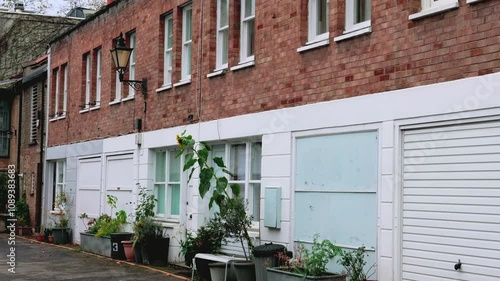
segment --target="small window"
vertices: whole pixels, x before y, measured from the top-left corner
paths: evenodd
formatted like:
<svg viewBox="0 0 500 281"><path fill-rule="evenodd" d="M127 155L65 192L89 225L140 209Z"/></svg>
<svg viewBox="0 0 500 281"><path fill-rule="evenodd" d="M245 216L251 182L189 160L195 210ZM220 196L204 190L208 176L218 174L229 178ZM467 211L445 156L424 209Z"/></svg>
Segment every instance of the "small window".
<svg viewBox="0 0 500 281"><path fill-rule="evenodd" d="M59 68L56 68L53 72L53 79L55 80L53 86L54 84L54 91L53 89L54 95L54 100L53 98L54 103L53 108L53 114L50 116L56 118L59 116L59 106L60 86L60 75Z"/></svg>
<svg viewBox="0 0 500 281"><path fill-rule="evenodd" d="M172 52L173 42L173 21L172 14L170 14L165 17L165 21L164 50L164 73L163 86L171 85L172 81L172 66L173 56Z"/></svg>
<svg viewBox="0 0 500 281"><path fill-rule="evenodd" d="M250 62L254 60L254 47L255 13L255 0L241 0L241 34L240 63Z"/></svg>
<svg viewBox="0 0 500 281"><path fill-rule="evenodd" d="M89 109L90 105L91 87L91 58L90 53L86 54L85 54L83 58L85 74L84 81L84 104L80 107L83 109Z"/></svg>
<svg viewBox="0 0 500 281"><path fill-rule="evenodd" d="M10 141L10 103L6 100L0 100L0 157L9 157Z"/></svg>
<svg viewBox="0 0 500 281"><path fill-rule="evenodd" d="M329 36L328 24L329 12L329 0L309 0L308 28L308 43L312 43L324 40L328 40Z"/></svg>
<svg viewBox="0 0 500 281"><path fill-rule="evenodd" d="M181 70L181 82L190 81L191 77L191 71L192 49L192 4L183 7L182 16L182 37Z"/></svg>
<svg viewBox="0 0 500 281"><path fill-rule="evenodd" d="M354 31L371 26L371 0L346 0L346 32Z"/></svg>
<svg viewBox="0 0 500 281"><path fill-rule="evenodd" d="M119 74L116 70L116 68L114 64L112 62L112 76L114 72L114 74L115 86L114 84L115 89L115 93L114 100L111 101L111 103L116 103L120 101L122 96L122 83L121 83L119 78ZM113 41L113 46L115 47L117 42L117 38L116 37Z"/></svg>
<svg viewBox="0 0 500 281"><path fill-rule="evenodd" d="M101 91L102 79L102 49L101 48L97 49L96 49L95 53L96 61L96 83L95 87L96 91L95 99L92 103L93 106L98 107L100 106L101 95L102 89Z"/></svg>
<svg viewBox="0 0 500 281"><path fill-rule="evenodd" d="M459 7L459 1L457 0L422 0L422 8L420 12L413 14L409 15L409 19L411 20L415 20L421 18L445 12L449 10L455 9Z"/></svg>
<svg viewBox="0 0 500 281"><path fill-rule="evenodd" d="M130 48L134 48L133 49L130 56L129 65L129 80L133 80L135 79L136 65L136 32L132 32L128 34L129 44ZM135 93L135 90L130 86L129 85L128 97L133 97Z"/></svg>
<svg viewBox="0 0 500 281"><path fill-rule="evenodd" d="M31 107L30 130L30 143L35 143L37 140L37 133L39 124L38 111L38 84L36 84L31 87L31 95L30 99Z"/></svg>
<svg viewBox="0 0 500 281"><path fill-rule="evenodd" d="M176 157L177 151L171 150L173 151L160 151L156 152L155 167L155 180L154 184L155 190L155 195L157 199L156 214L157 217L170 218L178 219L180 214L181 170L181 157Z"/></svg>
<svg viewBox="0 0 500 281"><path fill-rule="evenodd" d="M217 45L216 52L216 70L224 69L228 67L228 38L229 18L228 14L229 6L229 0L217 0L217 28L216 47Z"/></svg>
<svg viewBox="0 0 500 281"><path fill-rule="evenodd" d="M52 202L53 210L56 211L61 211L57 208L56 204L56 200L59 194L60 195L63 191L64 193L65 181L65 163L63 160L59 160L52 163L53 175Z"/></svg>
<svg viewBox="0 0 500 281"><path fill-rule="evenodd" d="M66 115L67 109L68 89L68 65L66 64L62 66L63 70L63 98L62 105L63 107L61 113L60 111L60 116L63 117L67 116Z"/></svg>

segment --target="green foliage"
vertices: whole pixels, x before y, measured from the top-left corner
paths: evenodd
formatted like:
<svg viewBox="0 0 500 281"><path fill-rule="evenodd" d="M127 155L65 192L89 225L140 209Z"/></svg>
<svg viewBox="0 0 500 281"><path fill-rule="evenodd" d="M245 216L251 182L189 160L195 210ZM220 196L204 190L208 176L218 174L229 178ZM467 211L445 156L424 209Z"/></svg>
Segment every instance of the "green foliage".
<svg viewBox="0 0 500 281"><path fill-rule="evenodd" d="M195 170L199 168L199 175L200 181L198 189L200 195L203 199L210 190L212 182L216 183L209 201L209 208L211 209L214 203L218 206L220 213L222 219L227 222L225 225L227 233L240 240L245 257L248 258L243 242L245 238L251 253L253 247L253 243L248 233L248 229L251 225L252 217L247 214L244 199L240 198L240 186L231 184L230 188L232 195L228 194L228 179L223 176L221 177L217 176L216 170L208 164L208 159L211 148L207 143L201 142L195 147L196 142L191 135L185 135L185 131L175 137L181 150L176 157L184 155L186 160L182 171L190 170L188 181L190 180ZM226 169L223 159L219 157L214 157L213 161L222 172L228 175L233 175L230 171ZM194 166L198 163L198 167Z"/></svg>
<svg viewBox="0 0 500 281"><path fill-rule="evenodd" d="M196 233L187 232L186 239L180 241L181 251L179 255L183 254L184 255L190 254L193 256L198 253L219 253L223 242L225 241L226 230L224 224L219 215L216 215L212 218L203 226L198 229ZM188 266L190 266L191 260L186 260Z"/></svg>
<svg viewBox="0 0 500 281"><path fill-rule="evenodd" d="M375 272L371 272L375 265L372 265L365 273L364 268L365 264L366 266L366 261L364 260L365 254L365 245L353 251L343 251L341 254L341 259L337 262L340 264L346 269L350 281L365 281L372 276Z"/></svg>
<svg viewBox="0 0 500 281"><path fill-rule="evenodd" d="M144 218L149 217L154 217L155 215L155 207L157 200L152 194L148 194L146 189L145 188L141 188L138 195L139 195L139 203L135 209L136 213L136 222L139 221Z"/></svg>
<svg viewBox="0 0 500 281"><path fill-rule="evenodd" d="M107 214L103 214L96 219L91 220L87 223L88 227L86 232L93 234L97 237L109 237L112 233L116 233L121 231L123 226L127 221L127 214L123 209L115 213L115 218L113 218ZM111 207L111 213L114 207L116 209L117 197L111 195L107 195L107 204ZM85 219L89 219L86 213L83 213L79 216L85 223Z"/></svg>
<svg viewBox="0 0 500 281"><path fill-rule="evenodd" d="M313 244L311 250L307 249L303 245L299 244L297 248L296 261L300 261L294 264L292 263L295 271L306 276L320 276L326 273L326 265L333 259L337 256L342 254L341 248L335 245L330 241L325 239L319 243L319 235L315 234L313 238Z"/></svg>
<svg viewBox="0 0 500 281"><path fill-rule="evenodd" d="M140 220L135 222L133 229L134 233L132 238L134 247L137 242L147 244L151 239L156 238L164 237L165 236L163 232L162 227L155 221L153 217L142 217Z"/></svg>
<svg viewBox="0 0 500 281"><path fill-rule="evenodd" d="M16 208L15 206L16 216L17 220L20 226L26 226L30 225L30 215L29 206L27 203L26 198L26 194L24 193L21 197L21 199L16 202Z"/></svg>

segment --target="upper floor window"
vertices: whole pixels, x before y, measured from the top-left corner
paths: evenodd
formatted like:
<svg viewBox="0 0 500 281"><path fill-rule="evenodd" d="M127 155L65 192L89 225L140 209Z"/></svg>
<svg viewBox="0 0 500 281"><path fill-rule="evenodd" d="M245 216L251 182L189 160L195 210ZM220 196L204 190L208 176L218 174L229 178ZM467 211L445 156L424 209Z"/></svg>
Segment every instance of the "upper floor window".
<svg viewBox="0 0 500 281"><path fill-rule="evenodd" d="M192 49L192 5L190 4L183 7L182 14L182 42L181 65L181 81L189 81L191 78L191 71Z"/></svg>
<svg viewBox="0 0 500 281"><path fill-rule="evenodd" d="M89 109L90 105L91 89L91 57L90 53L88 53L84 55L83 59L85 72L84 83L84 103L82 107L83 110Z"/></svg>
<svg viewBox="0 0 500 281"><path fill-rule="evenodd" d="M35 143L37 140L37 131L39 123L38 112L38 84L34 84L31 88L30 99L31 106L30 131L30 143Z"/></svg>
<svg viewBox="0 0 500 281"><path fill-rule="evenodd" d="M346 0L346 32L353 31L368 27L371 25L371 0Z"/></svg>
<svg viewBox="0 0 500 281"><path fill-rule="evenodd" d="M229 18L228 14L229 6L229 0L217 0L217 26L216 49L216 70L222 69L228 67L228 36Z"/></svg>
<svg viewBox="0 0 500 281"><path fill-rule="evenodd" d="M432 15L442 13L449 10L458 8L459 6L459 1L457 0L421 0L422 9L420 12L413 14L409 15L409 20L414 20ZM471 1L467 1L468 4Z"/></svg>
<svg viewBox="0 0 500 281"><path fill-rule="evenodd" d="M62 111L60 112L60 116L65 118L67 110L68 89L68 65L66 64L62 66L63 70L63 92L62 107Z"/></svg>
<svg viewBox="0 0 500 281"><path fill-rule="evenodd" d="M157 198L156 215L158 217L178 219L180 214L181 178L181 161L182 157L176 157L177 151L171 150L173 151L157 151L155 156L155 178L154 185L155 197Z"/></svg>
<svg viewBox="0 0 500 281"><path fill-rule="evenodd" d="M129 47L133 49L130 56L129 65L129 80L133 80L135 79L136 65L136 32L132 32L128 34L129 43ZM133 97L135 92L135 90L131 87L129 87L128 96L129 97Z"/></svg>
<svg viewBox="0 0 500 281"><path fill-rule="evenodd" d="M240 59L240 63L246 62L254 60L254 33L255 25L254 27L255 19L255 0L241 0L241 38Z"/></svg>
<svg viewBox="0 0 500 281"><path fill-rule="evenodd" d="M328 23L329 0L309 0L308 15L308 43L311 43L319 41L328 40L329 36Z"/></svg>
<svg viewBox="0 0 500 281"><path fill-rule="evenodd" d="M172 67L173 55L172 51L173 43L173 18L171 13L165 17L164 28L165 35L164 36L164 69L163 86L171 85L172 81Z"/></svg>
<svg viewBox="0 0 500 281"><path fill-rule="evenodd" d="M113 72L115 76L114 77L115 84L114 86L115 90L115 94L114 98L111 102L111 104L113 104L117 103L121 100L122 94L122 84L120 81L118 72L117 72L115 67L113 63L112 65L112 70L113 68L112 74ZM117 38L116 37L113 41L113 47L115 47L117 42Z"/></svg>
<svg viewBox="0 0 500 281"><path fill-rule="evenodd" d="M53 89L54 95L54 100L53 98L54 103L53 108L53 114L50 115L55 118L57 118L59 115L59 111L58 113L59 108L59 104L60 86L60 75L59 68L56 68L53 72L53 79L55 80L54 87L54 91Z"/></svg>
<svg viewBox="0 0 500 281"><path fill-rule="evenodd" d="M68 66L69 65L65 64L60 67L54 69L52 73L52 84L53 88L51 91L52 95L51 96L51 106L53 102L52 114L49 113L49 116L54 119L60 118L64 118L66 114L67 109L68 79Z"/></svg>
<svg viewBox="0 0 500 281"><path fill-rule="evenodd" d="M10 141L10 105L9 101L5 100L0 100L0 157L9 157Z"/></svg>
<svg viewBox="0 0 500 281"><path fill-rule="evenodd" d="M93 103L94 107L99 107L100 105L101 96L102 88L101 89L102 81L102 48L99 48L95 50L95 58L96 64L95 62L96 74L95 81L96 85L95 86L96 92L95 99Z"/></svg>

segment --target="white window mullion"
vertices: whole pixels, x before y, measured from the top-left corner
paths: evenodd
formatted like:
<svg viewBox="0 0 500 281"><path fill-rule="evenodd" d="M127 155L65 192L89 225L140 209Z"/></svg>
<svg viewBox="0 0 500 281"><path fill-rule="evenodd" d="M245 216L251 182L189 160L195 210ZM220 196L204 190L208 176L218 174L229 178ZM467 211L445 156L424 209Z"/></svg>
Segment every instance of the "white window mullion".
<svg viewBox="0 0 500 281"><path fill-rule="evenodd" d="M172 57L173 35L173 20L172 15L168 15L165 19L165 23L164 54L164 77L163 86L171 85L172 71Z"/></svg>
<svg viewBox="0 0 500 281"><path fill-rule="evenodd" d="M85 101L84 108L87 109L88 109L90 105L91 85L90 71L91 67L91 63L90 54L86 54L88 55L85 55L86 68L85 83Z"/></svg>
<svg viewBox="0 0 500 281"><path fill-rule="evenodd" d="M130 48L134 48L133 49L130 56L129 67L129 80L134 80L135 78L136 64L136 33L134 32L129 34L129 40ZM129 88L128 97L133 97L135 92L135 91L130 85Z"/></svg>
<svg viewBox="0 0 500 281"><path fill-rule="evenodd" d="M102 49L98 49L97 52L96 57L97 61L96 78L96 92L95 107L99 107L100 106L101 94L101 89L102 71L101 67L102 65Z"/></svg>
<svg viewBox="0 0 500 281"><path fill-rule="evenodd" d="M64 67L64 72L63 91L63 109L61 115L62 116L64 117L66 115L67 109L68 89L68 67L67 63Z"/></svg>
<svg viewBox="0 0 500 281"><path fill-rule="evenodd" d="M54 118L57 118L59 113L59 100L60 82L60 77L59 69L56 69L54 74L56 81L55 89L55 93L54 112Z"/></svg>

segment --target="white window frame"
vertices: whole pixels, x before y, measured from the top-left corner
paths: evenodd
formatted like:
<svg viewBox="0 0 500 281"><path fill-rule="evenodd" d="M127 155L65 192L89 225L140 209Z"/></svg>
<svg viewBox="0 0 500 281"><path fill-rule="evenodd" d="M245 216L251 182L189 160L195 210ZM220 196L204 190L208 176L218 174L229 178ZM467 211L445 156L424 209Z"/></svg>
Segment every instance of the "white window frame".
<svg viewBox="0 0 500 281"><path fill-rule="evenodd" d="M192 21L192 4L187 4L189 5L184 6L182 10L182 41L181 64L181 78L180 83L190 81L191 79L191 67L190 62L192 62L192 26L193 28ZM189 22L191 34L187 32L188 23L187 16L188 10L191 14L191 22ZM190 36L188 40L188 35Z"/></svg>
<svg viewBox="0 0 500 281"><path fill-rule="evenodd" d="M64 70L63 93L63 110L60 118L65 118L67 110L68 89L68 64L64 64L66 65L63 65Z"/></svg>
<svg viewBox="0 0 500 281"><path fill-rule="evenodd" d="M228 32L229 26L229 0L225 0L226 2L226 25L222 26L222 12L221 14L222 8L222 0L217 0L217 26L216 49L216 67L214 71L217 71L228 67L228 48L224 54L224 42L228 47L228 40L229 36ZM225 57L225 61L223 60Z"/></svg>
<svg viewBox="0 0 500 281"><path fill-rule="evenodd" d="M172 14L165 15L164 30L164 68L163 87L171 86L172 82L172 73L173 51L173 18Z"/></svg>
<svg viewBox="0 0 500 281"><path fill-rule="evenodd" d="M425 17L437 14L442 13L449 10L458 8L459 4L458 0L439 0L435 1L431 0L422 0L422 8L420 12L413 14L409 15L409 20L416 20Z"/></svg>
<svg viewBox="0 0 500 281"><path fill-rule="evenodd" d="M346 0L346 29L344 33L347 33L362 29L367 28L371 26L371 0L369 0L370 4L370 8L369 6L370 12L370 19L368 20L362 21L364 22L355 23L355 15L359 7L356 7L357 0Z"/></svg>
<svg viewBox="0 0 500 281"><path fill-rule="evenodd" d="M59 111L58 113L59 103L59 97L60 79L60 69L56 67L54 75L56 80L55 83L55 90L54 97L55 95L54 106L54 119L58 117Z"/></svg>
<svg viewBox="0 0 500 281"><path fill-rule="evenodd" d="M38 112L38 84L34 84L31 88L31 93L30 97L31 105L31 109L30 130L30 143L35 143L37 140L37 129L39 125Z"/></svg>
<svg viewBox="0 0 500 281"><path fill-rule="evenodd" d="M253 206L252 202L253 202L249 196L253 195L252 184L259 184L260 186L258 197L259 203L258 201L259 210L257 210L260 218L253 218L251 229L259 229L259 222L263 215L260 211L261 207L262 199L262 183L261 185L262 174L260 179L256 180L251 179L251 168L252 144L257 143L261 143L261 150L262 148L262 143L259 141L249 141L247 142L239 142L229 143L225 144L224 149L224 162L228 168L229 172L236 172L232 170L231 155L231 147L235 145L245 145L245 179L241 180L234 180L229 176L228 181L229 185L236 184L240 185L240 188L244 190L244 193L239 195L244 195L245 200L248 200L249 204L248 206L248 210L250 214L254 214ZM262 159L262 150L261 152L260 159ZM218 167L213 167L216 169Z"/></svg>
<svg viewBox="0 0 500 281"><path fill-rule="evenodd" d="M85 80L85 97L84 110L88 110L90 106L91 86L91 57L90 53L88 53L84 55L85 65L86 63Z"/></svg>
<svg viewBox="0 0 500 281"><path fill-rule="evenodd" d="M318 34L318 21L319 23L318 15L317 2L321 1L323 0L309 0L308 7L308 40L307 44L310 44L330 39L329 38L329 0L326 1L326 20L325 18L326 24L326 32Z"/></svg>
<svg viewBox="0 0 500 281"><path fill-rule="evenodd" d="M94 107L100 107L101 94L102 90L102 48L100 48L96 50L96 94Z"/></svg>
<svg viewBox="0 0 500 281"><path fill-rule="evenodd" d="M116 77L115 94L115 99L110 103L115 103L120 101L121 100L122 92L122 83L120 81L118 72L115 73Z"/></svg>
<svg viewBox="0 0 500 281"><path fill-rule="evenodd" d="M179 163L180 171L180 176L179 181L171 181L169 171L171 163L170 162L170 156L175 155L180 151L176 150L170 150L160 149L160 150L154 150L155 160L154 170L156 174L157 168L157 154L161 153L165 153L165 181L157 181L156 175L155 173L154 180L154 194L156 198L159 198L158 189L155 187L158 185L164 185L165 191L165 213L158 213L158 204L156 205L155 210L155 217L163 220L167 220L176 222L180 220L180 218L182 211L182 203L181 205L182 191L183 173L182 168L184 164L183 157L179 157L180 165ZM171 214L172 200L172 185L179 185L180 189L179 198L179 214L175 215Z"/></svg>
<svg viewBox="0 0 500 281"><path fill-rule="evenodd" d="M136 67L136 33L132 32L128 34L129 40L129 44L130 48L134 48L133 49L130 56L129 67L129 80L133 80L135 79ZM129 87L128 94L127 98L133 98L135 94L135 90L130 85Z"/></svg>
<svg viewBox="0 0 500 281"><path fill-rule="evenodd" d="M55 201L57 197L61 192L65 190L65 180L66 182L65 173L66 175L65 166L65 161L63 160L58 160L54 162L53 163L54 172L53 185L54 190L53 191L52 206L52 210L58 212L62 211L54 205ZM62 182L59 182L59 167L62 166Z"/></svg>
<svg viewBox="0 0 500 281"><path fill-rule="evenodd" d="M252 36L249 31L249 22L254 22L253 29L253 34L255 34L255 0L241 0L241 15L240 46L240 64L249 62L254 61L255 57L254 55L255 51L255 36ZM252 3L251 7L250 16L246 17L245 16L246 9L245 11L247 1L251 1ZM248 45L250 41L253 41L253 54L249 55Z"/></svg>

